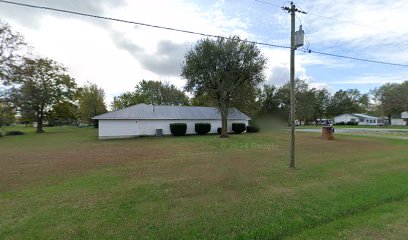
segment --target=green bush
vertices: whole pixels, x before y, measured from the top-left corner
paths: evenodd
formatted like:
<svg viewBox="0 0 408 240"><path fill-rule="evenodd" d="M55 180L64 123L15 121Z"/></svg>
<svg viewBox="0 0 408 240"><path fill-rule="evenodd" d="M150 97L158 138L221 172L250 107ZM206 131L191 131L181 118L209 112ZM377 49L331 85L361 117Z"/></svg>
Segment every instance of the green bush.
<svg viewBox="0 0 408 240"><path fill-rule="evenodd" d="M217 129L217 133L220 134L221 134L221 132L222 128L220 127L218 128Z"/></svg>
<svg viewBox="0 0 408 240"><path fill-rule="evenodd" d="M335 125L345 125L345 122L337 122L339 123L335 123Z"/></svg>
<svg viewBox="0 0 408 240"><path fill-rule="evenodd" d="M246 131L249 133L259 132L259 127L255 126L252 126L250 125L246 127Z"/></svg>
<svg viewBox="0 0 408 240"><path fill-rule="evenodd" d="M187 124L185 123L171 123L170 125L170 129L171 133L175 136L182 136L186 134L187 128Z"/></svg>
<svg viewBox="0 0 408 240"><path fill-rule="evenodd" d="M195 132L200 135L203 135L209 133L211 130L211 124L209 123L196 123L195 126Z"/></svg>
<svg viewBox="0 0 408 240"><path fill-rule="evenodd" d="M358 125L358 122L354 122L350 121L345 124L347 125Z"/></svg>
<svg viewBox="0 0 408 240"><path fill-rule="evenodd" d="M232 125L232 129L236 134L240 134L246 130L246 125L243 123L233 123Z"/></svg>
<svg viewBox="0 0 408 240"><path fill-rule="evenodd" d="M24 135L24 132L18 131L7 131L5 135L7 136L11 136Z"/></svg>

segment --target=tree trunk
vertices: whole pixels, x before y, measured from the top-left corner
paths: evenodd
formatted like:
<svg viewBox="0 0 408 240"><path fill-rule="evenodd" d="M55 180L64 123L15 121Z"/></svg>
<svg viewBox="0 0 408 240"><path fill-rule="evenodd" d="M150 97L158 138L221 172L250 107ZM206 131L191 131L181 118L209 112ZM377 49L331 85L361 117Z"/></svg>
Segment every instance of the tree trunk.
<svg viewBox="0 0 408 240"><path fill-rule="evenodd" d="M230 137L228 135L228 128L227 130L228 124L227 120L228 116L228 110L222 110L221 112L221 116L222 126L221 133L220 137L222 138L226 138Z"/></svg>
<svg viewBox="0 0 408 240"><path fill-rule="evenodd" d="M39 116L38 118L37 116L37 133L42 133L44 132L43 127L43 118Z"/></svg>
<svg viewBox="0 0 408 240"><path fill-rule="evenodd" d="M40 109L39 113L37 113L37 133L42 133L44 132L43 127L44 110L44 106L42 105Z"/></svg>

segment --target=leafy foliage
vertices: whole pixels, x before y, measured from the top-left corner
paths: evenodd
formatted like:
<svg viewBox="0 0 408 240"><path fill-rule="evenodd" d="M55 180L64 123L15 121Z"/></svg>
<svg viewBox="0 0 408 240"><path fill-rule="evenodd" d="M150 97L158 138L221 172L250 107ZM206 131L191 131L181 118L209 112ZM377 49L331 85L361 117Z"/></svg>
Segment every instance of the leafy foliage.
<svg viewBox="0 0 408 240"><path fill-rule="evenodd" d="M104 101L105 94L103 89L98 87L96 84L90 83L89 82L79 89L79 109L80 117L83 122L87 122L90 126L92 123L92 117L108 112L107 111Z"/></svg>
<svg viewBox="0 0 408 240"><path fill-rule="evenodd" d="M7 24L0 22L0 82L8 83L8 82L12 77L14 75L14 71L18 68L19 62L21 59L20 53L19 55L18 52L22 47L26 45L21 35L18 33L13 32Z"/></svg>
<svg viewBox="0 0 408 240"><path fill-rule="evenodd" d="M0 127L4 126L2 125L7 125L15 122L15 115L16 113L11 103L4 101L0 101Z"/></svg>
<svg viewBox="0 0 408 240"><path fill-rule="evenodd" d="M171 123L170 125L170 129L171 133L175 136L182 136L186 134L187 128L187 124L185 123Z"/></svg>
<svg viewBox="0 0 408 240"><path fill-rule="evenodd" d="M51 59L43 58L25 58L22 66L14 78L14 82L20 86L14 89L14 99L16 104L21 110L23 116L31 120L35 120L38 122L37 127L37 132L43 132L43 122L49 112L51 111L53 106L63 101L73 101L76 87L74 79L70 77L64 67Z"/></svg>
<svg viewBox="0 0 408 240"><path fill-rule="evenodd" d="M243 123L232 123L232 129L236 134L240 134L244 132L246 129L246 125Z"/></svg>
<svg viewBox="0 0 408 240"><path fill-rule="evenodd" d="M228 109L232 107L237 107L244 106L250 109L255 102L257 90L257 86L264 81L264 76L263 71L266 65L266 60L258 48L253 44L243 42L236 36L228 39L220 38L213 40L208 38L200 40L186 55L185 60L182 66L182 77L188 80L184 89L194 94L195 99L204 96L211 100L220 111L222 119L222 130L221 137L228 137L227 128Z"/></svg>
<svg viewBox="0 0 408 240"><path fill-rule="evenodd" d="M78 117L78 106L73 103L69 101L62 101L52 106L52 109L48 112L47 117L48 122L49 120L49 125L53 126L62 125L70 125L77 121Z"/></svg>
<svg viewBox="0 0 408 240"><path fill-rule="evenodd" d="M378 102L377 109L380 115L387 116L390 118L394 116L396 117L400 117L401 112L408 111L408 80L400 84L396 83L388 83L380 87L373 90L372 93L374 97L374 100Z"/></svg>
<svg viewBox="0 0 408 240"><path fill-rule="evenodd" d="M203 135L209 133L211 130L211 124L209 123L196 123L195 126L195 132L200 135Z"/></svg>
<svg viewBox="0 0 408 240"><path fill-rule="evenodd" d="M167 83L163 83L159 81L148 81L142 80L136 87L135 91L123 93L122 95L115 97L111 107L114 109L119 109L131 106L136 104L143 103L157 105L188 105L189 103L188 98L183 91L181 91L171 84Z"/></svg>

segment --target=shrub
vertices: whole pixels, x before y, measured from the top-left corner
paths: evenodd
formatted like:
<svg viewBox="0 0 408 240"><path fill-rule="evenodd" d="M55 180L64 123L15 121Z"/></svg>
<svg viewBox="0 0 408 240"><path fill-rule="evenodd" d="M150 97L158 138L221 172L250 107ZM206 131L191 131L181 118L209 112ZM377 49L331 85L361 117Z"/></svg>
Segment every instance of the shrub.
<svg viewBox="0 0 408 240"><path fill-rule="evenodd" d="M185 123L171 123L170 125L170 129L171 133L175 136L182 136L186 134L187 128L187 124Z"/></svg>
<svg viewBox="0 0 408 240"><path fill-rule="evenodd" d="M232 125L232 129L236 134L240 134L246 130L246 125L243 123L233 123Z"/></svg>
<svg viewBox="0 0 408 240"><path fill-rule="evenodd" d="M350 121L345 124L347 125L358 125L358 122L354 122Z"/></svg>
<svg viewBox="0 0 408 240"><path fill-rule="evenodd" d="M250 125L246 127L246 131L249 133L259 132L259 127L255 126L250 126Z"/></svg>
<svg viewBox="0 0 408 240"><path fill-rule="evenodd" d="M337 122L339 123L335 123L335 125L345 125L345 122Z"/></svg>
<svg viewBox="0 0 408 240"><path fill-rule="evenodd" d="M211 124L209 123L196 123L195 126L195 132L200 135L203 135L209 133L211 130Z"/></svg>
<svg viewBox="0 0 408 240"><path fill-rule="evenodd" d="M5 135L7 136L11 136L24 135L24 132L18 131L7 131Z"/></svg>
<svg viewBox="0 0 408 240"><path fill-rule="evenodd" d="M221 132L222 128L220 127L218 128L217 129L217 133L220 134L221 134Z"/></svg>

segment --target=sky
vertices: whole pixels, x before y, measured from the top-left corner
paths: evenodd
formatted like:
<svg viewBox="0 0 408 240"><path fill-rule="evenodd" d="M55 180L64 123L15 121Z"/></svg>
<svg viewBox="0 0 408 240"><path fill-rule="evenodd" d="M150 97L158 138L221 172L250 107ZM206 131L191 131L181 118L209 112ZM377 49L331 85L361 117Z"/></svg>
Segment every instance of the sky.
<svg viewBox="0 0 408 240"><path fill-rule="evenodd" d="M179 76L185 53L202 37L193 35L133 25L11 5L0 3L0 19L10 25L13 30L21 33L35 54L53 59L66 66L79 85L89 82L95 83L105 90L106 97L105 102L109 106L113 97L127 91L132 91L140 80L157 80L169 82L182 89L186 81ZM290 44L290 16L277 6L288 6L289 2L274 0L144 0L13 0L17 2L45 6L181 29L217 35L229 36L237 35L245 39L287 46ZM406 0L385 1L381 0L340 0L336 1L318 0L311 1L299 0L294 3L309 14L297 14L296 27L302 24L307 39L304 47L323 52L402 64L408 64L408 29L405 24L407 19L408 5ZM306 80L311 87L328 89L332 93L340 89L356 88L364 92L389 82L399 83L408 80L408 68L348 60L297 51L296 56L296 77ZM269 61L265 71L266 83L280 86L289 81L289 49L258 46Z"/></svg>

